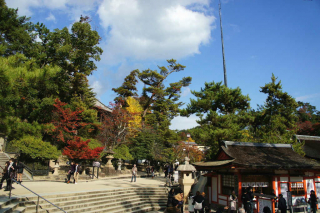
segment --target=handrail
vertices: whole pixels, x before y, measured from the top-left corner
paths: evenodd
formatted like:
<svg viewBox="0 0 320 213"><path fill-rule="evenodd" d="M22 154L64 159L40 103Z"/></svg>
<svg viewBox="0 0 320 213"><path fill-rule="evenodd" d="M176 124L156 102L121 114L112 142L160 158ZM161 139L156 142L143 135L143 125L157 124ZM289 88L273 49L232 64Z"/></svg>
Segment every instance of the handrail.
<svg viewBox="0 0 320 213"><path fill-rule="evenodd" d="M31 169L25 164L21 162L18 163L21 163L23 165L24 169L26 169L31 175L33 179L34 174L33 176L33 170Z"/></svg>
<svg viewBox="0 0 320 213"><path fill-rule="evenodd" d="M12 181L17 182L15 183L19 184L26 189L39 197L38 198L36 209L36 213L38 213L39 199L40 198L41 198L55 207L64 212L67 213L66 211L52 203L38 194L34 192L17 181L15 179L11 178L11 181ZM11 198L12 182L11 182L10 186L9 200Z"/></svg>

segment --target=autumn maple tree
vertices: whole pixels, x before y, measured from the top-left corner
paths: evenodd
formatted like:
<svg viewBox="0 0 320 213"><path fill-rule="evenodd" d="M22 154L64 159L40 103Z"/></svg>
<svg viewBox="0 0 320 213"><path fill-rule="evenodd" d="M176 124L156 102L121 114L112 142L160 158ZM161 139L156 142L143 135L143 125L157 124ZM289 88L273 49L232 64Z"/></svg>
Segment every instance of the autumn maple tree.
<svg viewBox="0 0 320 213"><path fill-rule="evenodd" d="M61 153L71 159L92 159L97 158L102 151L104 147L97 147L91 150L88 145L91 139L84 140L79 136L77 136L78 130L90 124L82 122L81 116L82 110L76 110L74 111L67 107L66 108L66 103L62 102L57 98L54 105L55 109L52 123L54 127L53 131L54 135L53 135L56 140L62 148L63 152Z"/></svg>
<svg viewBox="0 0 320 213"><path fill-rule="evenodd" d="M103 151L104 147L99 147L92 149L90 149L88 145L90 141L90 139L86 140L85 141L80 138L82 137L75 136L74 137L72 140L68 140L67 142L67 146L64 149L62 154L67 156L70 159L93 159L98 158L101 152Z"/></svg>
<svg viewBox="0 0 320 213"><path fill-rule="evenodd" d="M53 112L53 119L52 123L54 126L53 133L54 131L54 138L56 138L57 142L61 142L65 143L71 139L73 138L73 136L77 134L78 129L87 125L87 124L82 122L80 117L79 116L83 111L84 110L79 110L73 111L69 108L65 107L67 103L62 102L57 98L54 105L55 108Z"/></svg>

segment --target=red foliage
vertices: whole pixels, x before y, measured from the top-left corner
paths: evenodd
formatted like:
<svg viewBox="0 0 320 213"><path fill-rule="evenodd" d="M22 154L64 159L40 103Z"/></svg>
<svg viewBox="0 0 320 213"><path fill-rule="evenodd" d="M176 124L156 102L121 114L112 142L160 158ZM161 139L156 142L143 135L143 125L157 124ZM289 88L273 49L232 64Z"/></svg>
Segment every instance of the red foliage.
<svg viewBox="0 0 320 213"><path fill-rule="evenodd" d="M52 123L55 127L53 131L57 134L54 135L58 142L64 142L64 143L68 140L72 139L73 135L76 135L78 129L88 125L88 124L81 122L81 118L77 117L83 112L83 110L79 110L73 111L69 108L64 108L64 106L68 104L62 102L57 98L54 105L55 109L53 112L54 114Z"/></svg>
<svg viewBox="0 0 320 213"><path fill-rule="evenodd" d="M80 137L76 136L74 136L73 140L68 140L67 143L68 144L64 149L62 154L67 156L70 159L93 159L98 158L101 152L103 151L104 147L99 147L94 149L90 149L88 146L90 139L85 141L82 141Z"/></svg>
<svg viewBox="0 0 320 213"><path fill-rule="evenodd" d="M309 121L304 121L306 122L300 122L296 125L298 125L298 134L305 135L315 136L319 136L320 134L320 123L313 123Z"/></svg>

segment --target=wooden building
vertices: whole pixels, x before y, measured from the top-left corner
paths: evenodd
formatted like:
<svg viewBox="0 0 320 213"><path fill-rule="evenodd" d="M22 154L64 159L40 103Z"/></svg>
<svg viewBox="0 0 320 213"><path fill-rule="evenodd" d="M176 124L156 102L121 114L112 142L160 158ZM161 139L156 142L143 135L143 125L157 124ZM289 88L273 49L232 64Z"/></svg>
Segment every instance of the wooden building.
<svg viewBox="0 0 320 213"><path fill-rule="evenodd" d="M198 162L193 164L198 171L208 171L207 178L209 201L214 204L229 205L229 196L234 189L237 195L238 193L239 205L241 205L241 195L244 188L252 187L255 195L259 195L255 200L255 212L262 212L263 206L269 206L273 213L275 210L275 204L270 195L273 189L277 197L281 193L287 200L287 191L290 191L292 195L292 203L293 207L297 206L309 196L311 190L315 190L320 197L320 166L317 162L301 156L295 152L290 144L275 144L255 143L224 141L221 146L214 161L206 162Z"/></svg>

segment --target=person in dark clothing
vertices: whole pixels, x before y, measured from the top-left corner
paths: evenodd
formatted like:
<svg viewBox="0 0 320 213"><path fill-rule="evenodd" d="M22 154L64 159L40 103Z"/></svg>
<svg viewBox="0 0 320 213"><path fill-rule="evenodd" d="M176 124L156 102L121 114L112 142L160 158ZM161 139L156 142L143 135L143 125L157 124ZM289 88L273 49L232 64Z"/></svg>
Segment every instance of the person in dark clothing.
<svg viewBox="0 0 320 213"><path fill-rule="evenodd" d="M20 182L21 185L23 172L24 167L20 161L19 163L17 163L16 171L17 173L17 181Z"/></svg>
<svg viewBox="0 0 320 213"><path fill-rule="evenodd" d="M164 171L165 175L164 178L167 178L168 174L168 165L165 165L164 167Z"/></svg>
<svg viewBox="0 0 320 213"><path fill-rule="evenodd" d="M0 184L0 189L2 189L2 187L4 180L6 180L9 176L8 171L8 167L10 163L9 162L8 160L5 164L5 168L3 170L2 176Z"/></svg>
<svg viewBox="0 0 320 213"><path fill-rule="evenodd" d="M248 193L247 194L248 199L247 197L248 209L247 213L253 213L253 201L254 197L253 194L253 190L250 186Z"/></svg>
<svg viewBox="0 0 320 213"><path fill-rule="evenodd" d="M172 187L168 194L167 205L167 207L173 206L172 205L174 199L175 193L173 188Z"/></svg>
<svg viewBox="0 0 320 213"><path fill-rule="evenodd" d="M280 194L279 197L278 204L278 208L281 212L282 213L286 213L287 209L286 200L284 199L282 194Z"/></svg>
<svg viewBox="0 0 320 213"><path fill-rule="evenodd" d="M9 190L14 189L16 188L12 187L12 182L11 178L14 178L15 171L16 169L14 164L14 160L12 157L9 161L9 165L7 169L7 176L6 180L7 184L5 191L11 191Z"/></svg>
<svg viewBox="0 0 320 213"><path fill-rule="evenodd" d="M71 162L70 169L68 172L67 178L68 178L67 184L68 183L69 185L71 177L73 175L74 175L75 170L75 166L74 162Z"/></svg>
<svg viewBox="0 0 320 213"><path fill-rule="evenodd" d="M249 211L248 206L249 208L249 201L250 203L249 197L247 193L247 191L248 190L244 189L241 197L242 202L244 206L245 211L247 212Z"/></svg>
<svg viewBox="0 0 320 213"><path fill-rule="evenodd" d="M206 205L204 197L201 195L199 191L198 192L197 190L196 195L194 198L194 203L193 201L194 209L194 213L203 213L204 208Z"/></svg>
<svg viewBox="0 0 320 213"><path fill-rule="evenodd" d="M317 209L317 199L318 199L315 194L315 191L313 190L311 190L310 195L308 202L310 204L311 210L314 212L312 213L316 213Z"/></svg>
<svg viewBox="0 0 320 213"><path fill-rule="evenodd" d="M267 206L266 205L263 209L263 213L271 213L271 209Z"/></svg>

